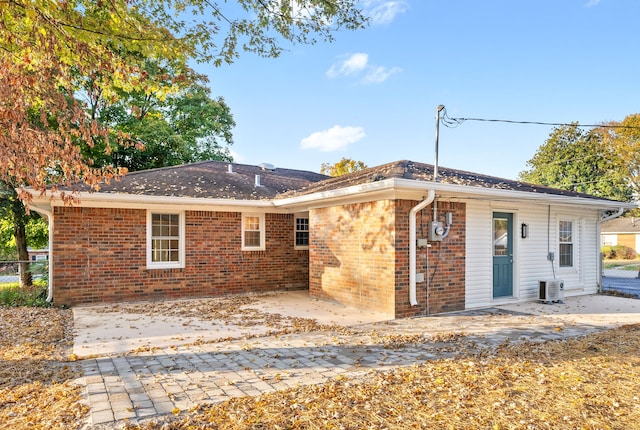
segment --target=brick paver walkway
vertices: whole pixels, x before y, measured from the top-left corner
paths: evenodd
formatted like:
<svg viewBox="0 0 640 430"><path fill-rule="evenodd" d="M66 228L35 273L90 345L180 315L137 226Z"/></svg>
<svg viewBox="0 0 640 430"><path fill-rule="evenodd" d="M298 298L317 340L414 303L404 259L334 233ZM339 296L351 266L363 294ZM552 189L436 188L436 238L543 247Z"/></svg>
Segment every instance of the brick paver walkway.
<svg viewBox="0 0 640 430"><path fill-rule="evenodd" d="M512 315L465 313L444 323L437 317L416 318L360 327L349 332L321 332L267 337L212 343L186 345L116 356L97 357L80 361L85 376L81 379L91 411L87 428L117 428L126 420L131 422L186 410L198 404L224 401L230 397L251 396L295 386L321 383L340 375L357 378L374 369L381 370L410 365L435 358L450 357L465 350L496 347L506 341L563 339L610 328L604 325L576 324L560 320L523 315ZM407 345L399 341L390 346L394 335L426 334L433 337L433 341ZM463 331L467 336L450 338L444 334Z"/></svg>

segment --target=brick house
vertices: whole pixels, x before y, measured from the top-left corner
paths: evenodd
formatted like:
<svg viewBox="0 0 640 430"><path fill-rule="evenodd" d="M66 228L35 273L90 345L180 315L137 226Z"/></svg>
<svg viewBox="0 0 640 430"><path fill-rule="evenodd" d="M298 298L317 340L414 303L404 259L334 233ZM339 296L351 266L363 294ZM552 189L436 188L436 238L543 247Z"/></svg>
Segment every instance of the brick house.
<svg viewBox="0 0 640 430"><path fill-rule="evenodd" d="M438 179L433 179L433 166L409 161L399 161L334 178L306 171L216 162L206 162L132 173L94 193L81 192L76 207L65 206L58 197L35 198L30 207L50 217L50 298L59 305L210 296L307 288L311 297L336 301L359 308L374 310L395 317L430 314L537 299L538 281L559 276L565 280L565 295L594 294L599 288L599 222L634 205L462 171L440 168Z"/></svg>

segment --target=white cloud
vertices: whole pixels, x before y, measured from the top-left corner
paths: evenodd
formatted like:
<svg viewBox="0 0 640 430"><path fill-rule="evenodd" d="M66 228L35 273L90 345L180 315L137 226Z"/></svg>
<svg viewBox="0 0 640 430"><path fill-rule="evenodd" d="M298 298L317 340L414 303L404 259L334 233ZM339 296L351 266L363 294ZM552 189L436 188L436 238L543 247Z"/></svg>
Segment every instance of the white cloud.
<svg viewBox="0 0 640 430"><path fill-rule="evenodd" d="M341 75L347 76L359 73L367 67L368 59L368 54L364 53L357 53L350 56L343 61L335 62L326 73L327 76L331 78L335 78Z"/></svg>
<svg viewBox="0 0 640 430"><path fill-rule="evenodd" d="M383 25L391 23L395 18L398 15L405 12L409 9L409 5L407 1L403 0L363 0L363 8L365 15L369 17L373 25Z"/></svg>
<svg viewBox="0 0 640 430"><path fill-rule="evenodd" d="M341 76L360 76L364 75L361 79L361 84L375 84L382 83L392 75L401 72L401 68L395 67L389 68L382 66L369 65L368 54L364 53L357 53L349 56L343 56L344 60L339 61L333 64L326 73L327 77L332 78L337 78Z"/></svg>
<svg viewBox="0 0 640 430"><path fill-rule="evenodd" d="M602 0L590 0L584 5L587 7L593 7L597 6L600 2Z"/></svg>
<svg viewBox="0 0 640 430"><path fill-rule="evenodd" d="M381 66L377 67L373 67L368 70L367 73L362 80L363 83L367 84L382 83L391 76L402 71L399 67L388 68Z"/></svg>
<svg viewBox="0 0 640 430"><path fill-rule="evenodd" d="M358 141L366 136L363 127L343 126L337 125L329 129L313 133L307 137L303 138L300 145L301 149L316 149L323 152L330 152L345 148L349 145Z"/></svg>

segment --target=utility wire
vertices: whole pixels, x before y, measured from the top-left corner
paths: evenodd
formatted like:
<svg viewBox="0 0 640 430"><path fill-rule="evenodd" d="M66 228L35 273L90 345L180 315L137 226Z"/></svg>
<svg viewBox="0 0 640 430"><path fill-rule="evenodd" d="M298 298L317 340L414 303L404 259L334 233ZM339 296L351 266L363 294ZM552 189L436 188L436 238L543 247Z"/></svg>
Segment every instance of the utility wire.
<svg viewBox="0 0 640 430"><path fill-rule="evenodd" d="M450 128L454 128L467 121L488 122L495 122L517 124L539 125L552 126L573 126L589 128L607 128L630 129L640 129L640 126L613 125L605 124L592 124L566 123L540 122L538 121L522 121L498 119L474 118L456 117L452 118L447 115L446 109L443 109L443 114L441 118L442 124Z"/></svg>

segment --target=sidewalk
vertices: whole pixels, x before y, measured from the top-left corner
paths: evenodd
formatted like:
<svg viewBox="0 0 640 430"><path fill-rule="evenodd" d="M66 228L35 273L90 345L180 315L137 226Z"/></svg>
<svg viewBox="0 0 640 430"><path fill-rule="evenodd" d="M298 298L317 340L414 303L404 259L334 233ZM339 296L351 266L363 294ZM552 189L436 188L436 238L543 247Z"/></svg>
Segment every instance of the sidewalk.
<svg viewBox="0 0 640 430"><path fill-rule="evenodd" d="M224 401L229 398L279 390L298 385L318 384L339 376L357 378L374 369L382 370L486 348L494 348L508 339L513 342L525 339L539 341L570 338L630 323L640 323L640 301L609 296L591 296L569 299L564 305L522 304L437 316L388 321L356 322L348 328L297 334L257 337L214 342L165 343L161 348L140 348L134 352L112 354L81 360L84 373L82 381L91 410L89 426L96 428L116 428L126 420L135 421L187 410L198 404ZM417 335L427 336L429 341L407 345L406 341Z"/></svg>

